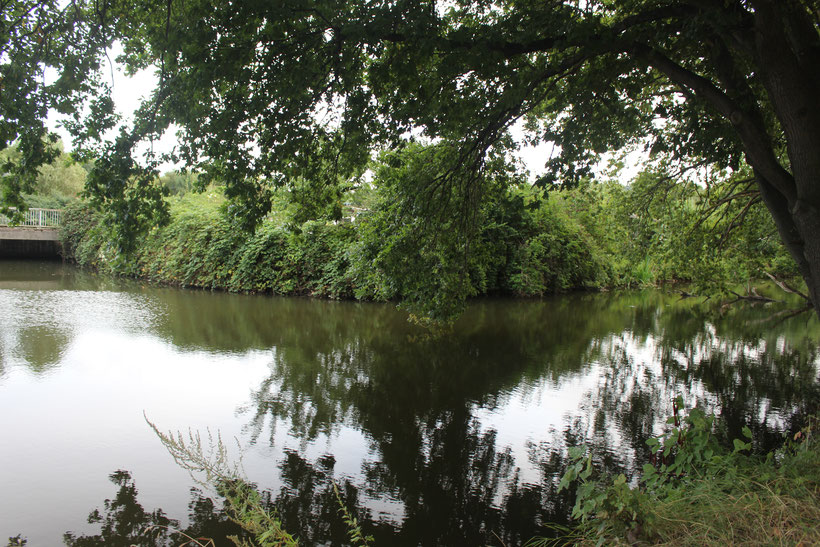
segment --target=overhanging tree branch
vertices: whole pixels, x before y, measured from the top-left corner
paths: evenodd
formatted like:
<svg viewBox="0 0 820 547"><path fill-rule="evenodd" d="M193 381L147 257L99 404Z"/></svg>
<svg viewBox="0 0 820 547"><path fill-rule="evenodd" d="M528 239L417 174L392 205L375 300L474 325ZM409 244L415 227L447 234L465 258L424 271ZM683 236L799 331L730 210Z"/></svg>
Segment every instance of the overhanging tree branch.
<svg viewBox="0 0 820 547"><path fill-rule="evenodd" d="M738 133L750 164L761 172L786 199L790 203L794 203L797 198L796 187L792 175L782 167L776 157L769 137L764 128L755 123L753 118L725 93L706 78L686 69L661 53L642 43L633 43L630 50L644 60L651 66L663 73L672 81L682 87L690 90L699 98L714 108L730 122Z"/></svg>

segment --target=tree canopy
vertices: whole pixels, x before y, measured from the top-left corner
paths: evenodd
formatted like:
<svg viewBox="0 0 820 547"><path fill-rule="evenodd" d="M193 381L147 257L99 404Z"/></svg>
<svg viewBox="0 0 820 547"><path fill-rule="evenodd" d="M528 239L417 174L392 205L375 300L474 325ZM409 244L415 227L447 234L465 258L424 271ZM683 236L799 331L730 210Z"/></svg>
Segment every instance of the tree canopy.
<svg viewBox="0 0 820 547"><path fill-rule="evenodd" d="M22 194L32 192L37 185L40 166L50 164L60 156L63 149L56 135L48 133L45 122L50 109L69 116L79 133L81 124L88 137L100 138L101 134L94 128L113 108L100 74L105 49L111 42L111 35L107 33L103 14L91 3L66 3L48 0L3 1L0 11L0 151L13 147L13 153L0 157L0 209L6 213L9 207L24 206ZM83 105L96 117L83 120Z"/></svg>
<svg viewBox="0 0 820 547"><path fill-rule="evenodd" d="M437 170L420 182L407 207L428 206L434 215L458 215L468 238L470 215L488 189L487 160L511 146L508 129L519 119L526 119L531 140L557 144L542 185L572 184L587 174L603 152L644 143L654 153L689 166L751 167L756 195L765 202L816 303L820 295L820 6L816 0L578 0L414 1L284 0L280 1L116 0L90 2L76 1L63 10L71 16L61 19L55 2L13 2L24 15L4 16L2 114L5 144L36 129L42 138L42 108L52 103L68 111L93 114L72 127L80 143L100 157L86 184L91 197L129 230L161 219L161 189L131 156L138 141L155 138L170 127L179 127L179 158L206 173L199 181L222 178L236 218L251 226L269 211L271 189L295 179L334 183L360 173L374 151L400 147L416 134L449 148ZM115 123L98 74L104 48L115 38L125 46L122 60L132 70L156 66L160 83L138 113L134 125L106 145L90 146L90 139ZM23 86L48 64L62 71L57 88L31 84L43 97ZM30 48L41 32L66 50ZM32 13L60 23L46 29ZM90 94L97 98L82 112L77 105ZM22 69L15 88L5 82ZM31 102L41 108L24 118Z"/></svg>

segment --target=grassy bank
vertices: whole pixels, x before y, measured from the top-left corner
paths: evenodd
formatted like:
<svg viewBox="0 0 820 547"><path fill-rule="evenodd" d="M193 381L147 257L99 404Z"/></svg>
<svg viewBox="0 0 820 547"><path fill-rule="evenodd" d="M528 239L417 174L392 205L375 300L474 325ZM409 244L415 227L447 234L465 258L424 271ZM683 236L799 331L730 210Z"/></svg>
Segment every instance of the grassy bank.
<svg viewBox="0 0 820 547"><path fill-rule="evenodd" d="M374 182L336 189L326 195L316 191L302 192L299 185L273 193L270 211L255 231L248 231L245 217L217 186L199 194L184 194L168 198L169 223L138 233L122 233L121 225L79 201L66 209L62 235L67 256L82 265L111 273L188 287L365 300L398 301L419 318L445 322L458 316L468 298L488 294L534 297L569 291L650 285L662 281L693 281L697 293L727 292L730 286L769 274L796 276L795 266L780 243L770 219L761 205L740 210L747 222L725 226L726 214L716 219L708 215L714 196L703 196L695 185L679 185L668 190L682 195L673 200L657 190L661 174L645 172L628 189L614 182L598 184L587 181L572 190L545 194L504 172L482 182L480 203L471 195L444 196L442 205L431 205L423 199L425 171L436 165L439 149L413 147L387 155L374 168Z"/></svg>
<svg viewBox="0 0 820 547"><path fill-rule="evenodd" d="M562 480L562 487L577 486L577 500L573 513L578 523L577 527L567 532L561 540L534 540L531 545L551 545L567 543L582 545L626 545L633 544L713 546L738 545L819 545L820 541L820 449L817 436L819 421L814 416L802 430L788 436L780 449L765 455L750 454L753 439L735 439L731 447L722 446L715 441L713 419L694 410L666 435L647 441L653 451L652 461L645 464L639 480L632 486L623 474L615 478L596 478L590 459L577 452L573 463Z"/></svg>
<svg viewBox="0 0 820 547"><path fill-rule="evenodd" d="M170 199L171 222L140 237L132 253L121 253L103 216L79 202L65 210L62 236L67 257L86 267L113 274L137 277L165 284L242 292L260 292L283 295L303 295L340 299L383 300L431 300L453 288L449 285L464 280L469 284L458 294L468 296L492 293L532 296L584 288L600 288L608 282L611 271L589 234L553 207L545 206L526 227L515 228L493 224L475 240L476 253L466 265L460 262L454 270L443 266L447 258L414 246L410 237L390 241L396 232L381 226L378 212L366 212L354 221L308 221L294 227L286 206L281 204L252 235L233 225L224 211L226 201L218 190ZM403 270L398 262L426 262L423 271L411 266Z"/></svg>

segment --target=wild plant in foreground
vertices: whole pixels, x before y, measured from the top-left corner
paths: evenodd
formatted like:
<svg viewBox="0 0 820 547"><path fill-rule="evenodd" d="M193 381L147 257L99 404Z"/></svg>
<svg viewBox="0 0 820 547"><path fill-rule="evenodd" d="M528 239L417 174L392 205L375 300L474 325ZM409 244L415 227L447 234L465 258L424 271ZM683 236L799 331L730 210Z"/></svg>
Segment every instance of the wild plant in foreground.
<svg viewBox="0 0 820 547"><path fill-rule="evenodd" d="M293 536L285 531L274 510L267 507L255 486L244 478L241 472L241 457L237 463L231 463L228 450L218 433L215 438L208 430L207 443L203 443L200 433L189 431L186 436L181 433L163 433L151 422L145 419L179 466L188 471L196 482L206 487L213 487L219 495L225 499L229 518L248 533L248 537L228 537L239 547L284 547L297 546L298 542Z"/></svg>
<svg viewBox="0 0 820 547"><path fill-rule="evenodd" d="M677 399L675 416L668 419L672 430L659 437L646 440L653 453L634 487L623 473L611 480L595 480L591 456L578 446L570 450L570 464L559 485L559 491L576 484L576 502L571 515L579 522L575 528L562 531L558 540L538 539L528 545L583 544L635 544L639 542L675 545L773 544L778 545L820 544L820 531L816 524L820 519L820 452L814 434L818 420L814 417L803 430L787 441L782 448L763 457L748 456L752 434L748 428L742 429L746 440L734 439L731 448L719 445L713 433L714 418L695 408L685 416L678 416L677 409L682 407L682 401Z"/></svg>

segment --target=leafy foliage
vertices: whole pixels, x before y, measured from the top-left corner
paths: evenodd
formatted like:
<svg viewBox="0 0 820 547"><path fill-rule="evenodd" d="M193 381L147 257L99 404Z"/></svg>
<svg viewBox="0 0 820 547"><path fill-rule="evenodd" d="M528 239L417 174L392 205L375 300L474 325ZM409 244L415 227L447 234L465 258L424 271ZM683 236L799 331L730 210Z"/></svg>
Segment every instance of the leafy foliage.
<svg viewBox="0 0 820 547"><path fill-rule="evenodd" d="M185 172L176 170L165 173L161 176L159 181L162 186L166 188L171 195L182 195L202 188L198 181L198 174L193 172Z"/></svg>
<svg viewBox="0 0 820 547"><path fill-rule="evenodd" d="M141 237L133 255L117 245L116 227L81 204L67 210L63 235L68 254L82 264L119 274L139 276L157 281L212 289L399 301L422 321L447 322L459 313L468 297L500 290L521 296L535 296L581 288L603 287L610 279L606 256L584 227L572 219L560 201L550 202L520 184L500 157L495 177L484 182L487 206L479 209L480 221L463 222L459 216L472 194L453 193L447 214L431 213L425 192L436 191L437 177L451 169L452 150L441 146L410 145L385 155L375 169L372 194L365 199L360 189L344 193L344 199L367 201L367 207L357 206L356 221L311 220L298 223L305 210L289 198L274 200L272 213L253 234L244 231L232 221L228 202L218 187L212 187L203 195L186 195L170 200L171 223L166 227L154 229Z"/></svg>
<svg viewBox="0 0 820 547"><path fill-rule="evenodd" d="M623 473L612 480L595 480L591 454L585 456L582 448L575 447L569 455L572 461L561 480L560 489L565 489L577 482L576 501L572 515L581 524L567 535L578 543L635 542L641 540L697 545L756 542L762 533L790 537L789 541L816 541L817 533L812 524L820 513L820 502L816 489L820 481L816 466L820 455L813 433L815 419L777 451L769 454L763 459L749 455L752 445L752 433L747 426L742 429L746 440L734 439L729 449L718 443L714 434L715 418L693 408L689 414L681 417L676 414L668 420L673 429L660 437L647 439L647 444L652 452L651 462L644 464L640 485L631 486ZM676 402L676 412L683 404L679 397ZM796 469L807 464L811 467L809 471Z"/></svg>
<svg viewBox="0 0 820 547"><path fill-rule="evenodd" d="M463 187L447 186L444 179L459 167L455 150L447 144L425 146L412 143L382 155L373 165L372 179L340 193L331 200L342 209L338 220L304 220L307 209L288 192L281 192L270 202L271 212L254 232L247 232L235 218L221 186L210 186L203 195L187 194L169 199L170 224L141 235L133 254L119 245L118 226L81 204L67 209L63 234L67 254L82 264L111 272L185 286L248 292L399 301L417 320L436 325L454 320L470 297L497 292L531 298L569 290L644 285L670 280L694 281L706 295L723 291L767 273L789 276L797 274L786 251L772 236L775 230L759 202L743 208L745 217L756 220L728 230L708 216L711 206L734 187L734 178L712 180L707 196L694 184L658 188L667 181L663 173L647 170L627 189L617 183L582 182L574 189L544 194L522 181L503 156L496 157L483 178ZM663 191L677 193L677 199L666 199Z"/></svg>
<svg viewBox="0 0 820 547"><path fill-rule="evenodd" d="M777 238L774 224L755 193L738 196L735 191L739 181L748 185L750 180L743 172L713 178L706 187L694 184L673 184L669 172L649 170L635 178L629 193L618 204L622 220L632 238L625 249L626 255L638 260L643 257L652 257L656 278L691 280L696 282L696 290L704 292L721 292L740 281L762 276L763 272L788 277L797 275L796 267Z"/></svg>
<svg viewBox="0 0 820 547"><path fill-rule="evenodd" d="M94 2L77 2L65 3L49 0L21 0L6 4L0 14L0 152L13 145L16 162L7 157L0 162L0 212L8 212L9 207L25 207L23 193L35 193L40 167L52 164L62 152L57 136L48 132L44 124L49 108L80 120L82 101L91 100L91 109L98 116L85 127L90 136L101 137L100 131L112 123L113 104L99 76L104 49L110 43L111 35L106 33L103 13L95 9Z"/></svg>
<svg viewBox="0 0 820 547"><path fill-rule="evenodd" d="M0 149L16 141L26 161L3 167L1 206L20 204L39 166L49 163L57 153L42 123L50 106L66 114L82 159L97 160L86 184L91 205L104 212L119 254L134 249L138 238L169 220L165 186L157 180L157 155L135 158L140 145L178 126L180 145L173 156L201 173L200 188L217 181L223 184L231 226L251 232L270 214L275 190L286 187L294 204L293 229L310 220L339 220L344 191L359 182L373 155L406 147L415 134L430 144L427 163L405 159L418 176L411 185L401 168L384 176L387 187L402 204L384 205L372 222L397 230L388 247L366 250L382 272L373 279L360 279L375 291L401 297L425 315L445 319L455 314L464 298L492 285L481 268L480 231L497 199L493 179L509 176L498 163L513 148L509 128L525 119L528 140L555 144L539 186L573 187L588 178L605 151L644 146L656 160L687 170L697 165L751 176L746 205L739 201L733 218L751 223L770 215L813 300L820 300L820 201L817 190L820 80L816 77L820 39L815 5L799 0L723 1L670 0L517 2L406 2L366 3L350 0L245 4L240 18L234 5L197 0L161 3L145 0L76 1L64 7L51 0L16 2L4 17L0 44L3 94L0 103ZM103 52L115 40L122 42L127 71L155 68L159 84L139 108L133 124L102 145L95 142L118 123L101 74ZM685 205L663 230L709 258L697 273L689 257L674 266L674 277L727 278L737 265L720 257L722 238L680 230L692 223ZM532 282L535 292L578 284L590 271L564 271L551 278L529 268L537 260L556 264L568 259L554 254L554 244L562 241L572 257L586 253L567 244L576 234L556 232L555 239L533 240L521 250L520 289ZM642 255L634 281L671 276ZM399 252L420 253L421 268L400 269ZM663 193L690 206L691 190ZM57 70L57 82L46 85L46 69ZM422 269L434 283L421 284Z"/></svg>
<svg viewBox="0 0 820 547"><path fill-rule="evenodd" d="M76 199L83 189L87 173L85 167L76 162L70 155L63 153L63 147L62 142L56 141L51 144L54 150L53 159L39 166L25 187L20 189L18 205L29 207L50 208L61 208L71 201ZM19 169L21 162L27 161L18 142L7 148L0 150L0 163L10 170Z"/></svg>
<svg viewBox="0 0 820 547"><path fill-rule="evenodd" d="M445 184L446 177L459 168L452 147L445 145L424 147L411 143L406 148L384 155L375 172L374 180L380 199L372 212L362 220L361 242L356 250L354 268L357 285L386 299L401 298L410 311L437 321L446 321L459 313L465 299L481 290L481 265L469 248L476 245L477 236L474 223L466 221L463 214L484 184L490 186L490 181L476 183L468 187L451 187ZM485 211L477 211L476 215L485 215ZM433 206L439 201L447 205Z"/></svg>

